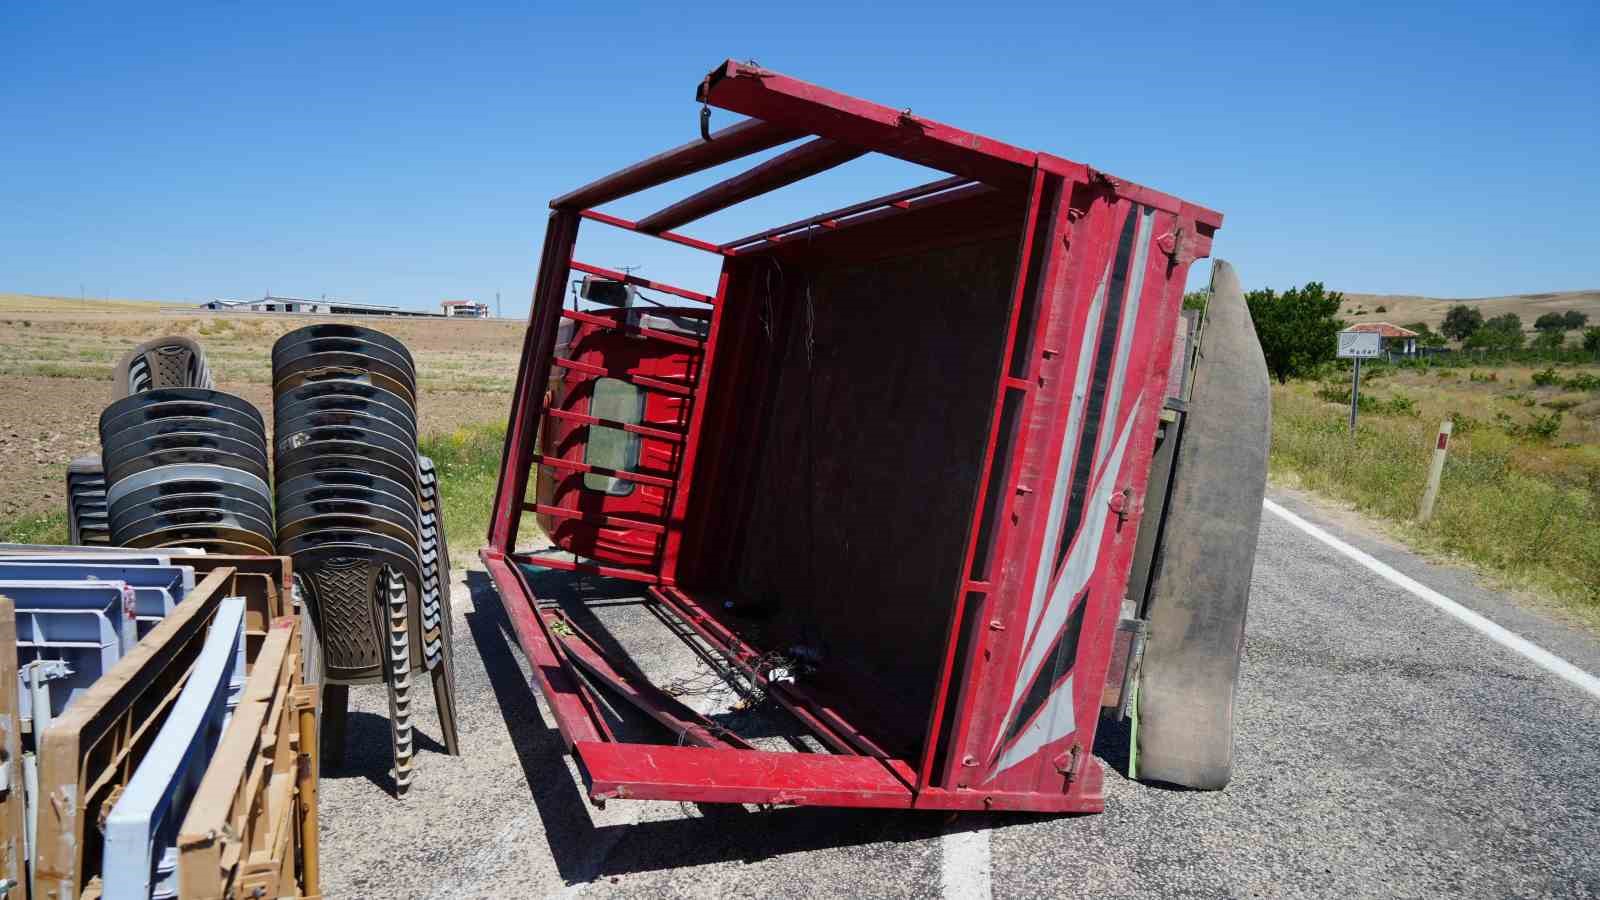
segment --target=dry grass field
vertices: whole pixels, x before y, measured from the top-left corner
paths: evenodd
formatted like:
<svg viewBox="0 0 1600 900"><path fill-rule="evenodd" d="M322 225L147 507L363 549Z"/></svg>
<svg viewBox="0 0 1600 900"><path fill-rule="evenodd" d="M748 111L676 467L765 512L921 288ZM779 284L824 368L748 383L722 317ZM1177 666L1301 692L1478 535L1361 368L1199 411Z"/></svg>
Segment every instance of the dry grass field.
<svg viewBox="0 0 1600 900"><path fill-rule="evenodd" d="M1563 313L1570 310L1586 313L1591 324L1600 324L1600 291L1589 290L1463 299L1449 299L1404 295L1346 293L1340 316L1352 324L1385 321L1399 325L1421 321L1436 331L1449 309L1456 304L1464 303L1480 311L1485 319L1509 313L1519 314L1528 330L1540 315L1551 312Z"/></svg>
<svg viewBox="0 0 1600 900"><path fill-rule="evenodd" d="M1272 469L1275 480L1346 502L1359 511L1386 521L1407 544L1470 562L1502 584L1552 602L1588 626L1600 628L1600 365L1401 368L1381 365L1364 370L1359 428L1353 439L1347 433L1349 372L1274 386ZM1435 518L1425 525L1415 521L1438 428L1447 417L1455 426Z"/></svg>
<svg viewBox="0 0 1600 900"><path fill-rule="evenodd" d="M98 451L97 417L111 395L110 376L120 357L139 342L163 335L184 335L201 341L221 388L253 402L270 421L270 352L273 341L286 332L313 322L351 321L389 333L408 345L418 365L420 425L423 433L450 434L487 425L504 427L525 324L515 320L466 320L307 316L203 312L142 301L89 301L0 293L0 486L0 539L46 535L63 509L63 471L70 458Z"/></svg>

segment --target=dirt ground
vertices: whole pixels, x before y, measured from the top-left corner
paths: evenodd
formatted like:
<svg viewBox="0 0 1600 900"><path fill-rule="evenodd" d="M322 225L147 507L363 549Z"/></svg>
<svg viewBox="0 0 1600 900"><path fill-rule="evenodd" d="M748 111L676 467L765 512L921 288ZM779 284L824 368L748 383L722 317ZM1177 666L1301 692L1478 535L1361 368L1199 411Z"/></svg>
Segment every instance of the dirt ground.
<svg viewBox="0 0 1600 900"><path fill-rule="evenodd" d="M122 355L139 342L163 335L184 335L200 340L221 388L253 402L271 422L270 353L272 342L286 332L313 322L337 321L331 317L164 312L156 304L52 301L30 298L28 304L0 295L0 486L0 523L63 510L64 468L72 458L98 452L98 416L111 397L110 372ZM425 433L451 431L461 426L505 421L525 324L515 320L367 319L351 320L394 336L409 346L418 366L420 427Z"/></svg>

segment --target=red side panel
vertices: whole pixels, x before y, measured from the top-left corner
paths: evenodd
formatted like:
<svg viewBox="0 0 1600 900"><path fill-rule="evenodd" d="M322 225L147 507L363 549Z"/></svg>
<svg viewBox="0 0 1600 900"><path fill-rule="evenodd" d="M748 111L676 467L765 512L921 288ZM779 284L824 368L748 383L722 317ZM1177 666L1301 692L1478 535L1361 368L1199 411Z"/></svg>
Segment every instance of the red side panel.
<svg viewBox="0 0 1600 900"><path fill-rule="evenodd" d="M539 468L538 504L582 514L584 518L540 514L540 525L556 545L583 558L637 568L655 568L661 551L662 530L681 460L683 441L635 433L628 438L637 445L637 461L628 471L653 478L651 483L618 480L607 490L608 478L574 468L546 464ZM570 323L570 338L556 353L578 365L555 368L549 387L550 408L589 417L604 412L595 408L595 392L600 370L672 385L694 386L701 352L664 341L646 339L594 324L590 319L621 321L623 310L584 313L585 320ZM586 463L591 426L579 417L548 416L541 435L543 456L580 464ZM638 426L681 436L688 423L690 397L646 388L639 390ZM651 523L641 527L594 524L598 516Z"/></svg>

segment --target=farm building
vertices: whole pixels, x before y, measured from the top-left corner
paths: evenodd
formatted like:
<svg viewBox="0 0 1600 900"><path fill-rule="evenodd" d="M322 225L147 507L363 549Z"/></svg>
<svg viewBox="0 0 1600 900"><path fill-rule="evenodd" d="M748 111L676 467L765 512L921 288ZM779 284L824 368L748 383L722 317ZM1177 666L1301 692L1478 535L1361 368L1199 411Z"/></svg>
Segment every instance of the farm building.
<svg viewBox="0 0 1600 900"><path fill-rule="evenodd" d="M267 295L258 300L240 300L216 299L200 304L200 308L213 311L368 316L437 317L440 314L404 309L399 307L322 299L315 300Z"/></svg>
<svg viewBox="0 0 1600 900"><path fill-rule="evenodd" d="M447 300L440 302L444 317L465 318L487 318L489 314L489 308L487 304L468 300Z"/></svg>
<svg viewBox="0 0 1600 900"><path fill-rule="evenodd" d="M1383 348L1387 352L1394 355L1413 356L1418 353L1418 339L1422 335L1418 332L1385 322L1359 323L1350 326L1348 330L1354 332L1380 334Z"/></svg>

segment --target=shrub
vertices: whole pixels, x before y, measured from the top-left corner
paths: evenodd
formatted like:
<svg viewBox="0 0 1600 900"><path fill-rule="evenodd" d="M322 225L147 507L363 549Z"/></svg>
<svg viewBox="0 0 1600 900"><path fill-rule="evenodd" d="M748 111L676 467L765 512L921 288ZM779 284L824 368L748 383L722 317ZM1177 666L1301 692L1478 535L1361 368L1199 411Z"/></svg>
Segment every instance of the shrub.
<svg viewBox="0 0 1600 900"><path fill-rule="evenodd" d="M1583 335L1583 347L1585 351L1600 353L1600 327L1592 327L1585 329Z"/></svg>
<svg viewBox="0 0 1600 900"><path fill-rule="evenodd" d="M1440 332L1449 338L1460 341L1468 339L1483 326L1484 320L1481 312L1464 304L1458 304L1449 310L1440 327Z"/></svg>
<svg viewBox="0 0 1600 900"><path fill-rule="evenodd" d="M1476 383L1493 383L1499 380L1496 372L1481 373L1474 371L1469 372L1469 381Z"/></svg>
<svg viewBox="0 0 1600 900"><path fill-rule="evenodd" d="M1379 313L1387 313L1388 311L1387 307L1383 305L1380 305L1375 308L1374 312Z"/></svg>
<svg viewBox="0 0 1600 900"><path fill-rule="evenodd" d="M1545 415L1535 415L1529 423L1515 423L1510 421L1510 417L1502 413L1497 416L1502 422L1503 429L1508 436L1546 444L1559 433L1562 421L1562 413L1558 411Z"/></svg>
<svg viewBox="0 0 1600 900"><path fill-rule="evenodd" d="M1463 413L1452 411L1448 416L1453 422L1453 433L1457 435L1465 435L1481 429L1483 424L1481 420Z"/></svg>
<svg viewBox="0 0 1600 900"><path fill-rule="evenodd" d="M1543 402L1539 405L1560 412L1566 412L1580 405L1580 401L1568 399L1562 399Z"/></svg>
<svg viewBox="0 0 1600 900"><path fill-rule="evenodd" d="M1561 383L1562 379L1552 366L1544 370L1536 372L1532 375L1532 379L1535 385L1542 387L1557 385Z"/></svg>
<svg viewBox="0 0 1600 900"><path fill-rule="evenodd" d="M1348 403L1350 398L1350 386L1332 382L1328 382L1320 385L1315 392L1317 398L1326 402L1335 403Z"/></svg>
<svg viewBox="0 0 1600 900"><path fill-rule="evenodd" d="M1564 380L1565 386L1571 390L1584 391L1600 391L1600 375L1587 372L1582 372Z"/></svg>

